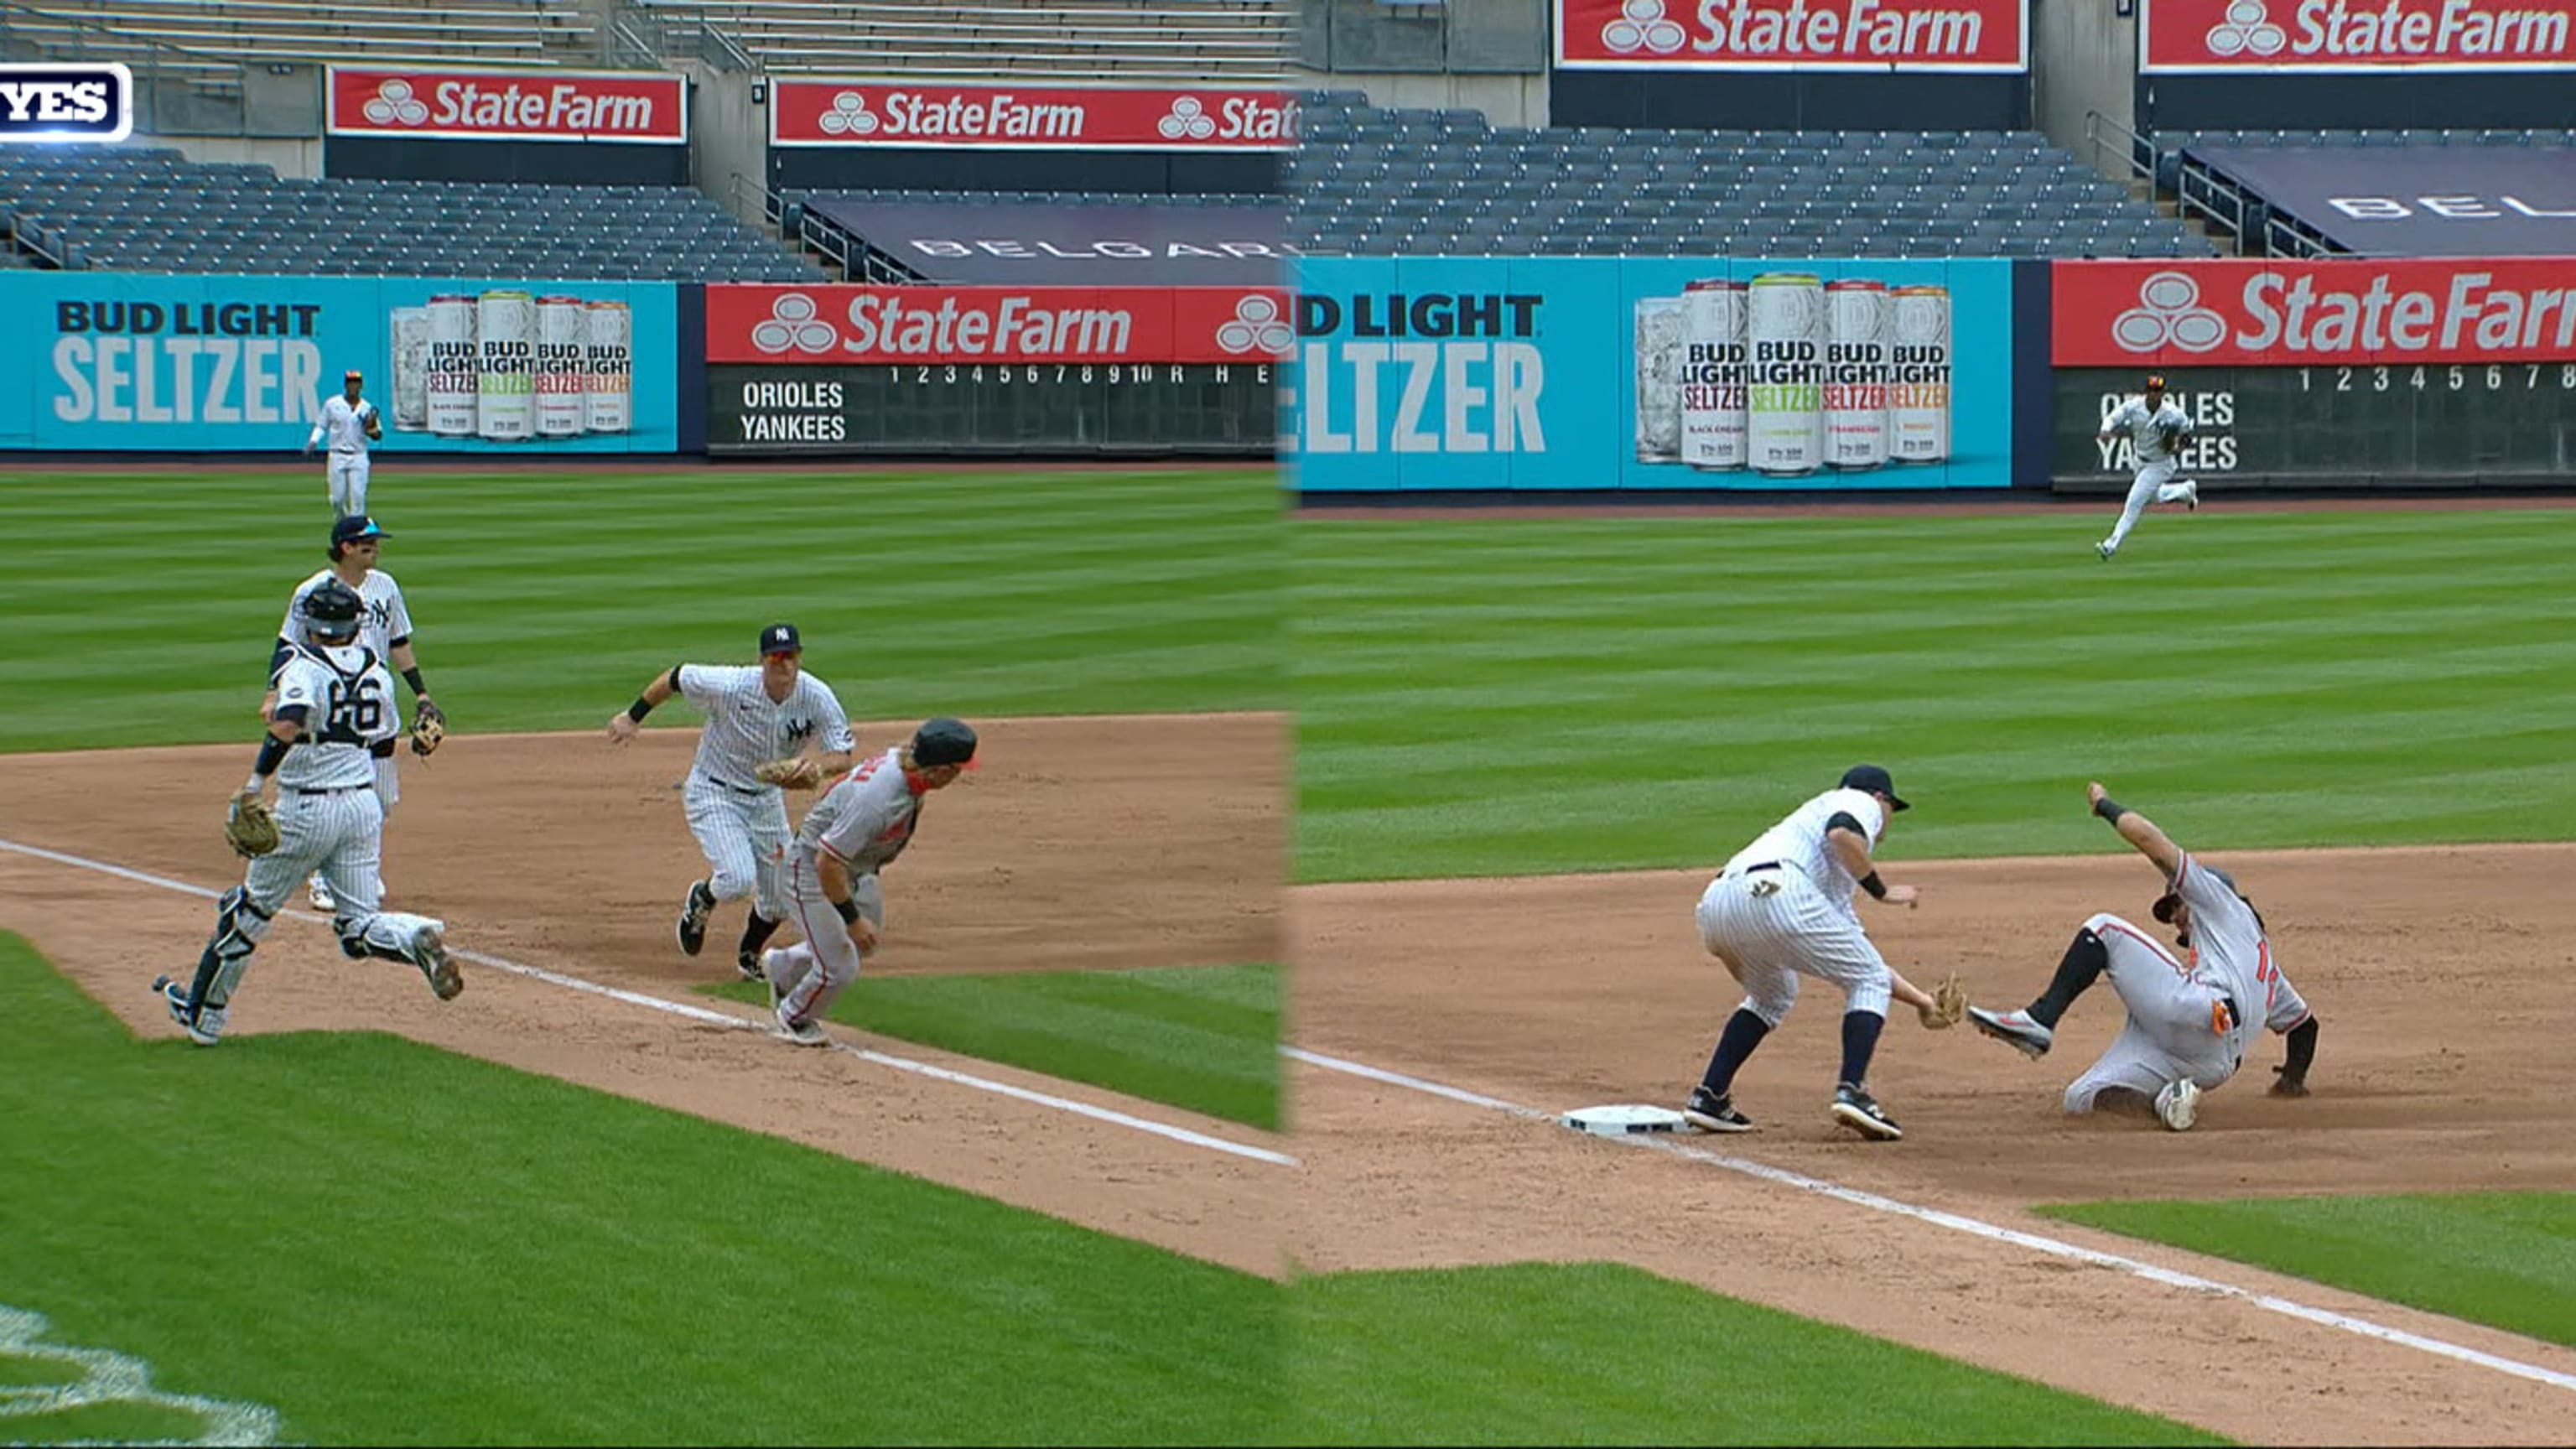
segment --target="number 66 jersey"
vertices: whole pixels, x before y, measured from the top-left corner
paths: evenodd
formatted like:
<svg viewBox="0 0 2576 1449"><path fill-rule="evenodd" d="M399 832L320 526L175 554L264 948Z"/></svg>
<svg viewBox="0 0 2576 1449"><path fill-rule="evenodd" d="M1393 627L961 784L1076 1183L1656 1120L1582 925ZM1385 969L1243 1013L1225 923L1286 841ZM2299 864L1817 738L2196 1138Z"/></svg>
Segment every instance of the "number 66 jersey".
<svg viewBox="0 0 2576 1449"><path fill-rule="evenodd" d="M282 789L316 791L374 786L373 756L378 746L389 743L399 732L391 677L374 651L357 645L324 646L301 642L277 677L277 707L280 711L299 706L305 709L303 738L281 761L276 777Z"/></svg>

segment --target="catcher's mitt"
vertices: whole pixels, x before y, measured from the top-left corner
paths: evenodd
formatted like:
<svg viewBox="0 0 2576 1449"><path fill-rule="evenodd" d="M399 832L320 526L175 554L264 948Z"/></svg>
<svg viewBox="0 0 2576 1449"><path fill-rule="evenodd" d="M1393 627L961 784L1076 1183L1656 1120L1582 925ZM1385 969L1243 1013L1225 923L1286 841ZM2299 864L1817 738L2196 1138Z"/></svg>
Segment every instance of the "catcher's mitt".
<svg viewBox="0 0 2576 1449"><path fill-rule="evenodd" d="M273 852L280 845L280 831L269 808L257 793L245 791L234 796L228 810L224 831L227 842L236 853L247 858L255 858Z"/></svg>
<svg viewBox="0 0 2576 1449"><path fill-rule="evenodd" d="M755 778L762 783L793 789L809 789L820 782L822 774L820 762L802 755L761 762L754 770Z"/></svg>
<svg viewBox="0 0 2576 1449"><path fill-rule="evenodd" d="M1928 1029L1945 1029L1956 1024L1964 1018L1968 1004L1964 986L1954 972L1943 979L1932 992L1934 1000L1931 1007L1917 1010L1922 1023Z"/></svg>
<svg viewBox="0 0 2576 1449"><path fill-rule="evenodd" d="M417 701L409 746L416 755L426 757L432 754L443 741L445 717L442 710L432 701L424 699Z"/></svg>

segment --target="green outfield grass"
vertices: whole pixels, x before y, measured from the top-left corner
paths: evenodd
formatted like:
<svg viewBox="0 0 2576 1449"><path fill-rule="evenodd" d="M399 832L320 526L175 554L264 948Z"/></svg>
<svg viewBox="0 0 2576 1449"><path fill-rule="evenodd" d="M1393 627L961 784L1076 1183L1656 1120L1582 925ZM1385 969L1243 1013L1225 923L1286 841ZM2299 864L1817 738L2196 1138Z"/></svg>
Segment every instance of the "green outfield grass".
<svg viewBox="0 0 2576 1449"><path fill-rule="evenodd" d="M828 1012L830 1019L867 1030L1272 1130L1281 1127L1278 1058L1280 995L1278 968L1262 964L1095 972L1060 971L928 977L862 976ZM756 984L730 983L703 988L716 995L766 1004L766 988Z"/></svg>
<svg viewBox="0 0 2576 1449"><path fill-rule="evenodd" d="M2037 1208L2041 1214L2255 1265L2409 1306L2576 1347L2576 1200L2563 1193L2473 1193L2450 1195L2344 1196L2191 1202L2155 1201L2102 1202Z"/></svg>
<svg viewBox="0 0 2576 1449"><path fill-rule="evenodd" d="M1300 1442L1324 1444L2153 1444L2226 1442L2199 1430L1617 1266L1532 1264L1467 1270L1345 1274L1302 1280L1294 1297L1293 1403Z"/></svg>
<svg viewBox="0 0 2576 1449"><path fill-rule="evenodd" d="M1889 836L1889 859L2116 850L2082 801L2090 777L2197 848L2241 848L2569 838L2576 826L2576 772L2565 768L2565 724L2576 704L2576 636L2564 619L2576 510L2264 513L2249 506L2150 515L2115 562L2095 558L2105 506L2017 516L1784 517L1751 508L1715 518L1299 520L1292 529L1291 650L1299 731L1299 879L1331 880L1715 865L1855 761L1883 762L1916 807Z"/></svg>
<svg viewBox="0 0 2576 1449"><path fill-rule="evenodd" d="M376 1034L258 1036L206 1051L174 1039L141 1044L13 937L0 936L0 1008L16 1034L0 1097L0 1302L48 1316L47 1343L112 1350L148 1362L158 1389L276 1408L287 1442L739 1443L802 1442L1224 1443L1271 1438L1279 1421L1284 1320L1276 1284L798 1146ZM157 1431L161 1419L63 1427L0 1420L5 1437Z"/></svg>
<svg viewBox="0 0 2576 1449"><path fill-rule="evenodd" d="M592 728L673 661L749 662L762 624L788 618L804 630L808 661L859 718L1269 709L1283 707L1281 496L1272 470L901 473L708 468L646 472L450 471L389 462L377 469L369 505L389 534L382 560L412 607L422 668L456 730ZM0 488L0 533L12 541L0 593L0 749L33 749L241 740L291 588L323 565L330 520L319 461L293 471L11 472ZM694 712L679 709L667 727L694 727Z"/></svg>

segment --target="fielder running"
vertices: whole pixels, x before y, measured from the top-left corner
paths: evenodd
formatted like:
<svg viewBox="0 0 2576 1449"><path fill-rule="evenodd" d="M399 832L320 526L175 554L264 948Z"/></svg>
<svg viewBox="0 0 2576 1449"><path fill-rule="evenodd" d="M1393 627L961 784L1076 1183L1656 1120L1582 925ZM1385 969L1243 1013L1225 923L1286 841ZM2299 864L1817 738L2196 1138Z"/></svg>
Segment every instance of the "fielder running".
<svg viewBox="0 0 2576 1449"><path fill-rule="evenodd" d="M2128 399L2104 419L2096 441L2107 441L2123 431L2130 437L2136 472L2121 514L2110 535L2096 546L2098 555L2106 561L2114 556L2150 503L2183 503L2189 511L2198 508L2196 480L2174 481L2182 445L2194 427L2185 411L2165 398L2165 381L2159 374L2147 377L2143 397Z"/></svg>
<svg viewBox="0 0 2576 1449"><path fill-rule="evenodd" d="M877 950L884 924L884 901L878 873L901 854L916 834L923 798L973 767L978 736L957 718L941 717L926 721L906 743L863 762L837 781L808 813L789 855L788 890L804 940L796 945L763 953L759 970L769 986L772 1013L785 1037L799 1045L822 1046L830 1040L819 1022L837 996L860 974L866 956Z"/></svg>
<svg viewBox="0 0 2576 1449"><path fill-rule="evenodd" d="M335 517L366 514L370 461L368 445L383 438L377 406L362 398L362 373L354 368L345 374L343 394L325 400L302 452L307 456L328 439L328 490Z"/></svg>
<svg viewBox="0 0 2576 1449"><path fill-rule="evenodd" d="M363 609L358 643L398 670L415 697L413 750L426 758L443 738L446 716L427 692L412 641L413 627L401 589L392 576L375 568L385 534L367 515L359 514L336 519L330 533L330 566L306 579L295 588L269 660L270 689L262 704L262 718L267 718L276 698L276 678L292 657L303 634L302 613L306 600L328 581L335 580L361 597ZM399 798L397 755L390 741L374 759L375 791L387 819ZM334 902L320 872L308 882L310 904L316 911L331 912Z"/></svg>
<svg viewBox="0 0 2576 1449"><path fill-rule="evenodd" d="M793 624L775 624L761 631L759 666L675 665L653 678L631 705L608 722L608 738L618 745L632 739L649 710L679 693L704 714L705 723L683 793L687 820L710 867L710 876L691 883L676 925L677 942L685 955L698 956L717 902L751 897L751 913L737 951L737 970L745 980L761 979L760 953L789 908L778 874L790 831L781 783L805 789L853 765L855 744L842 708L829 685L801 669L801 639Z"/></svg>
<svg viewBox="0 0 2576 1449"><path fill-rule="evenodd" d="M444 946L441 920L378 909L381 811L374 787L373 750L390 745L397 727L392 681L376 654L359 643L362 602L356 593L334 579L311 591L302 605L306 636L277 678L277 702L251 776L232 800L225 832L237 851L252 858L243 883L220 898L216 925L187 986L163 975L153 982L175 1020L197 1045L215 1046L225 1026L232 995L282 902L309 870L319 867L337 902L332 924L346 956L402 961L419 968L440 1000L453 999L464 985ZM272 817L263 795L272 775L279 784L279 802Z"/></svg>
<svg viewBox="0 0 2576 1449"><path fill-rule="evenodd" d="M2186 1131L2196 1122L2200 1096L2231 1079L2258 1024L2287 1037L2286 1058L2270 1091L2275 1096L2305 1096L2319 1028L2315 1016L2275 964L2262 918L2225 872L2200 864L2142 815L2121 807L2095 782L2087 788L2091 808L2164 873L2170 885L2153 907L2154 918L2175 928L2177 944L2192 953L2187 965L2116 914L2095 914L2076 934L2046 990L2025 1009L2000 1013L1972 1007L1968 1015L1978 1029L2037 1060L2051 1049L2054 1028L2078 995L2107 973L2129 1016L2106 1054L2065 1090L2065 1111L2150 1113L2171 1131Z"/></svg>
<svg viewBox="0 0 2576 1449"><path fill-rule="evenodd" d="M1871 858L1893 812L1909 809L1884 768L1865 764L1846 771L1837 787L1807 801L1731 859L1699 898L1697 920L1702 942L1747 992L1726 1024L1701 1084L1692 1091L1681 1115L1692 1125L1709 1132L1750 1132L1755 1124L1731 1103L1731 1082L1754 1050L1791 1009L1801 973L1832 983L1845 993L1842 1064L1829 1111L1832 1120L1871 1139L1899 1140L1903 1131L1866 1090L1867 1075L1891 997L1916 1008L1926 1027L1952 1026L1965 1002L1953 977L1937 996L1925 993L1891 969L1862 929L1853 905L1855 889L1885 902L1913 907L1919 896L1914 886L1882 884Z"/></svg>

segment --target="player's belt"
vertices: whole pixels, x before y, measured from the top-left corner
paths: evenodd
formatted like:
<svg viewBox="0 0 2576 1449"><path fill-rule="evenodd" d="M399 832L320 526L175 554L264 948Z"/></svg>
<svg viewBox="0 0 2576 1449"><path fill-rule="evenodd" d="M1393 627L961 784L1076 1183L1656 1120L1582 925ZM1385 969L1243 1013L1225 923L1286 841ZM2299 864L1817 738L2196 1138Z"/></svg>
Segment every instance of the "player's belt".
<svg viewBox="0 0 2576 1449"><path fill-rule="evenodd" d="M1726 873L1730 875L1744 875L1787 868L1787 862L1775 860L1745 866Z"/></svg>
<svg viewBox="0 0 2576 1449"><path fill-rule="evenodd" d="M766 795L774 787L764 786L744 786L710 776L698 776L709 783L739 794L754 796Z"/></svg>
<svg viewBox="0 0 2576 1449"><path fill-rule="evenodd" d="M302 796L319 796L373 789L373 784L354 784L345 786L312 788L304 787L284 787L288 792Z"/></svg>

